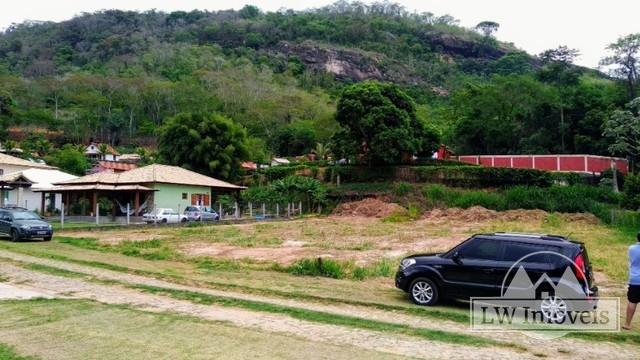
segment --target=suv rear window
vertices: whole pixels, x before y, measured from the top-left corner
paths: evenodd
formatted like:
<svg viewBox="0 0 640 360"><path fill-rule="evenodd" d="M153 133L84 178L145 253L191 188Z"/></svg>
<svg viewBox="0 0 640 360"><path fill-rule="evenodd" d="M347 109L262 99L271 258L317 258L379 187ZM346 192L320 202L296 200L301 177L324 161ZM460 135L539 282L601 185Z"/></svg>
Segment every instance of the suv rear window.
<svg viewBox="0 0 640 360"><path fill-rule="evenodd" d="M505 244L505 249L503 259L505 261L515 262L527 256L522 262L537 263L549 263L555 257L548 253L543 253L533 254L535 253L545 251L559 253L559 248L554 246L543 245L537 244L506 241Z"/></svg>

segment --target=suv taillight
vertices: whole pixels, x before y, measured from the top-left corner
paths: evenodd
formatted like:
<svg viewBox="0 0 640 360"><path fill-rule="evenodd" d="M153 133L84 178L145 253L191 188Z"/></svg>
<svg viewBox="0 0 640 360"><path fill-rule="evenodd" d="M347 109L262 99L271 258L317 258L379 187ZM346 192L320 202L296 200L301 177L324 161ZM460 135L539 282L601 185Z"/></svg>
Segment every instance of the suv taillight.
<svg viewBox="0 0 640 360"><path fill-rule="evenodd" d="M574 268L577 280L581 281L585 281L586 279L586 270L584 258L584 257L581 251L574 259Z"/></svg>

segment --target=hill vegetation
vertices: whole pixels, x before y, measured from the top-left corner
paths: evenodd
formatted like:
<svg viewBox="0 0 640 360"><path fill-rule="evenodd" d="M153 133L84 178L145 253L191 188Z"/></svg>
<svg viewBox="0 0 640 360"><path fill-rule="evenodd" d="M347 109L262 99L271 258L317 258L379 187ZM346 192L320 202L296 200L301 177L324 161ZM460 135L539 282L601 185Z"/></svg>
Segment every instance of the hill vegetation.
<svg viewBox="0 0 640 360"><path fill-rule="evenodd" d="M562 46L534 57L492 37L500 24L485 20L475 29L462 28L452 16L410 12L398 4L385 2L369 4L342 1L316 10L265 12L251 5L238 10L176 12L108 10L84 14L63 22L27 22L13 25L0 34L0 139L30 137L31 144L45 138L58 148L66 143L79 143L94 139L132 150L139 146L155 149L159 127L180 113L217 113L246 128L251 160L266 161L270 155L294 156L306 153L319 144L325 149L341 145L333 137L341 128L336 119L336 108L344 88L365 80L395 84L415 102L415 118L460 153L535 153L572 152L609 154L608 140L603 137L602 125L612 112L627 103L637 84L623 84L596 71L572 65L577 52Z"/></svg>

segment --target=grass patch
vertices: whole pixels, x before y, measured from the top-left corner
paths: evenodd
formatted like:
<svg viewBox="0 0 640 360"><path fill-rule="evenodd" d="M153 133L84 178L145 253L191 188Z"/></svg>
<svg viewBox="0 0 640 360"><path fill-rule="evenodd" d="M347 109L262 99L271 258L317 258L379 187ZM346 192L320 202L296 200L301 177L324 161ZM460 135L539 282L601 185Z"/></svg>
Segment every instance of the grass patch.
<svg viewBox="0 0 640 360"><path fill-rule="evenodd" d="M411 221L414 221L418 219L420 215L420 209L414 204L410 203L405 210L397 211L381 220L382 222L389 223L399 223Z"/></svg>
<svg viewBox="0 0 640 360"><path fill-rule="evenodd" d="M210 271L218 271L222 270L233 271L237 271L241 269L242 265L238 261L231 259L224 259L212 258L206 257L208 258L202 258L197 260L196 265L198 269Z"/></svg>
<svg viewBox="0 0 640 360"><path fill-rule="evenodd" d="M55 241L85 249L109 252L116 252L128 256L140 257L149 260L161 260L180 259L181 255L167 245L162 241L158 239L154 239L138 241L125 240L115 245L100 244L97 239L91 238L56 237Z"/></svg>
<svg viewBox="0 0 640 360"><path fill-rule="evenodd" d="M99 244L97 239L93 238L80 238L72 237L56 236L55 241L66 244L86 249L96 250L100 250L104 247Z"/></svg>
<svg viewBox="0 0 640 360"><path fill-rule="evenodd" d="M8 345L1 343L0 344L0 360L33 360L37 359L37 358L29 356L24 356L18 355L14 348Z"/></svg>
<svg viewBox="0 0 640 360"><path fill-rule="evenodd" d="M493 191L479 190L471 190L447 187L442 185L431 184L425 186L422 191L423 196L428 206L433 207L453 207L468 208L474 206L482 206L486 208L501 211L513 209L539 209L550 212L562 212L567 213L590 212L599 217L605 222L609 221L607 208L619 203L620 199L618 194L614 194L611 190L600 187L581 185L573 185L565 186L557 185L546 188L523 186L516 186Z"/></svg>
<svg viewBox="0 0 640 360"><path fill-rule="evenodd" d="M32 263L25 263L23 266L27 269L35 271L49 274L57 276L67 277L74 278L83 278L87 276L84 274L59 268L40 264Z"/></svg>
<svg viewBox="0 0 640 360"><path fill-rule="evenodd" d="M296 319L326 324L345 326L355 328L414 336L429 340L457 344L477 346L488 346L519 347L514 344L495 341L475 336L467 335L444 331L419 328L399 324L395 324L355 317L327 313L248 300L227 298L194 292L149 286L136 285L132 287L150 293L169 296L177 299L189 301L200 304L243 308L248 310L264 312L287 315Z"/></svg>
<svg viewBox="0 0 640 360"><path fill-rule="evenodd" d="M640 345L640 334L632 332L608 333L575 332L577 333L569 333L567 336L580 339L592 341L605 341L617 343L621 344Z"/></svg>
<svg viewBox="0 0 640 360"><path fill-rule="evenodd" d="M396 259L384 258L374 263L363 266L356 266L353 261L338 261L330 259L316 258L318 259L303 259L296 262L291 265L284 267L280 265L275 265L272 269L278 271L283 271L294 275L303 276L311 276L324 277L336 279L341 279L364 280L369 278L384 277L390 277L394 274L398 263Z"/></svg>

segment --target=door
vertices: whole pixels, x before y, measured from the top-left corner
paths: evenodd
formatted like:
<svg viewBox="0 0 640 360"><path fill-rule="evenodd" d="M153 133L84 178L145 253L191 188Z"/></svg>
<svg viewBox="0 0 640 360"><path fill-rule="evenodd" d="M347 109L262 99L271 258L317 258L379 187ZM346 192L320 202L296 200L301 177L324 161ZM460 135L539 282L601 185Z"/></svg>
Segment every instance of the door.
<svg viewBox="0 0 640 360"><path fill-rule="evenodd" d="M4 211L0 211L0 233L6 234L10 234L11 224L11 216L8 212Z"/></svg>
<svg viewBox="0 0 640 360"><path fill-rule="evenodd" d="M503 251L503 245L501 241L479 237L476 237L465 243L457 250L459 257L458 263L452 260L450 264L444 266L441 272L447 285L447 291L452 294L464 297L481 296L492 296L496 295L496 289L502 281L501 272L498 270Z"/></svg>
<svg viewBox="0 0 640 360"><path fill-rule="evenodd" d="M169 218L170 218L169 222L178 223L180 222L180 216L178 212L174 210L170 210L169 214Z"/></svg>

